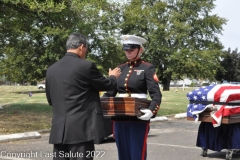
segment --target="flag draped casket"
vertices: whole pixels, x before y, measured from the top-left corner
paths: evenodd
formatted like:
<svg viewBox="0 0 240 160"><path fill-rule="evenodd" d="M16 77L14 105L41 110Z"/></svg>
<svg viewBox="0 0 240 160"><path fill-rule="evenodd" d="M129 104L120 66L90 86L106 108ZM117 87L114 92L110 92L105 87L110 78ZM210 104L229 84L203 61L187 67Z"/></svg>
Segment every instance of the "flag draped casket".
<svg viewBox="0 0 240 160"><path fill-rule="evenodd" d="M188 93L187 96L190 102L187 109L187 114L188 120L192 120L194 119L199 120L205 122L212 122L214 127L220 126L221 124L222 123L227 124L232 123L236 123L240 122L240 85L220 84L216 85L212 85L203 87L196 89Z"/></svg>
<svg viewBox="0 0 240 160"><path fill-rule="evenodd" d="M140 108L148 108L150 104L150 101L145 99L130 97L101 97L101 104L104 116L140 116L143 114L140 112Z"/></svg>
<svg viewBox="0 0 240 160"><path fill-rule="evenodd" d="M218 110L215 108L206 108L203 112L199 113L197 120L199 120L197 121L208 122L215 123L215 120L212 118L211 113L213 114ZM237 114L231 114L227 116L223 117L222 118L220 123L223 124L239 123L240 121L240 115L239 113ZM187 120L192 121L196 120L194 117L187 116ZM216 124L215 126L217 126Z"/></svg>
<svg viewBox="0 0 240 160"><path fill-rule="evenodd" d="M187 120L195 120L201 121L199 127L197 141L196 145L205 149L210 149L216 151L220 151L223 149L240 149L240 85L222 84L212 85L199 88L192 91L187 94L190 103L188 104L187 113Z"/></svg>

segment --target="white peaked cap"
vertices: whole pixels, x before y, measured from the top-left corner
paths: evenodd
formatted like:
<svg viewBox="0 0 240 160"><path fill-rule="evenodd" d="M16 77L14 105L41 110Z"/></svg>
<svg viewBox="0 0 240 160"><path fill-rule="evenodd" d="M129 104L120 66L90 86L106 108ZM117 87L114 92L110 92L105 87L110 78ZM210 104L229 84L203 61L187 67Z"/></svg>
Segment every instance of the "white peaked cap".
<svg viewBox="0 0 240 160"><path fill-rule="evenodd" d="M120 36L121 39L123 44L134 44L141 45L147 42L146 41L144 38L143 38L133 35L124 35Z"/></svg>

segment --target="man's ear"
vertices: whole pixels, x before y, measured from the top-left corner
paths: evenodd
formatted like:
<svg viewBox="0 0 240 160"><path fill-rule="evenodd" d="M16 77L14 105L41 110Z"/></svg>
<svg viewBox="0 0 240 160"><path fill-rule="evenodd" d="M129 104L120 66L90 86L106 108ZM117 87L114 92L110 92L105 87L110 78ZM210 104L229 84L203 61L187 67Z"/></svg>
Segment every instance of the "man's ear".
<svg viewBox="0 0 240 160"><path fill-rule="evenodd" d="M83 44L79 46L78 49L78 54L81 58L85 58L86 56L83 51L84 45Z"/></svg>
<svg viewBox="0 0 240 160"><path fill-rule="evenodd" d="M83 48L83 44L79 46L78 49L82 50Z"/></svg>

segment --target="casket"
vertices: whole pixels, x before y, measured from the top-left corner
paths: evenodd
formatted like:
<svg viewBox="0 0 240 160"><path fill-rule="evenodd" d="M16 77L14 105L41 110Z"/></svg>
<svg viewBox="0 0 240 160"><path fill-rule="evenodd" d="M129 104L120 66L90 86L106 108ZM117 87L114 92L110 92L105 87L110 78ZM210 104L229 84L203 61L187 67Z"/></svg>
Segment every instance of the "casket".
<svg viewBox="0 0 240 160"><path fill-rule="evenodd" d="M104 116L141 116L142 114L140 111L141 108L148 108L150 104L150 100L143 99L139 98L129 97L101 97L100 100L101 100L101 104Z"/></svg>
<svg viewBox="0 0 240 160"><path fill-rule="evenodd" d="M211 108L208 108L206 109L201 113L199 115L198 121L205 122L212 122L213 120L213 118L212 118L210 113L215 110ZM240 121L240 114L234 114L227 116L223 117L221 122L222 124L226 124L239 123ZM187 120L190 121L194 121L194 118L192 117L187 116Z"/></svg>
<svg viewBox="0 0 240 160"><path fill-rule="evenodd" d="M192 120L195 119L190 117L194 117L198 116L200 118L197 120L204 122L212 122L214 126L215 127L220 126L221 123L225 124L236 123L240 122L240 85L226 84L217 84L213 85L205 86L198 88L197 88L188 93L187 94L187 95L189 102L187 109L187 114L188 120ZM217 110L213 112L211 112L213 111L212 110L208 108L214 108Z"/></svg>

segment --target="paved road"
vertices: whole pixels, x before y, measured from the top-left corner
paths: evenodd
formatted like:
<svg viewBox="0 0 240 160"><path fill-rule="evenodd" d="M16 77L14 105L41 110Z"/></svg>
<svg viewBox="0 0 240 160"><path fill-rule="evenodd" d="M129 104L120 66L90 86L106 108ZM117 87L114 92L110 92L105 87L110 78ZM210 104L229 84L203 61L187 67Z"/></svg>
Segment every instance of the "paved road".
<svg viewBox="0 0 240 160"><path fill-rule="evenodd" d="M208 159L213 160L221 160L225 159L226 153L224 152L220 152L208 151L207 157L202 157L201 155L202 149L195 146L198 128L198 124L194 122L183 119L168 119L168 121L152 122L151 124L151 128L148 139L148 160L204 160ZM0 160L23 160L27 159L36 160L51 160L52 145L48 144L48 134L43 134L40 139L22 140L20 141L0 143ZM111 137L104 143L99 145L95 145L98 156L94 160L117 160L117 153L115 143ZM231 160L240 160L240 154L234 153ZM15 155L15 158L11 158L10 155ZM22 156L17 159L16 155Z"/></svg>

